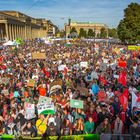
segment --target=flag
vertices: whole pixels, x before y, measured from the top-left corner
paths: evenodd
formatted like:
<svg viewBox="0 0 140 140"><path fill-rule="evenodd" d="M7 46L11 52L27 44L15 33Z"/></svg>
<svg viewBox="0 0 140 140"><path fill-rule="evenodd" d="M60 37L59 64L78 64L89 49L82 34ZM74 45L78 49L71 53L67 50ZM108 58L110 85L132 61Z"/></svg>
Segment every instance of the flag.
<svg viewBox="0 0 140 140"><path fill-rule="evenodd" d="M118 62L118 66L121 67L125 68L127 64L126 61L122 60L119 60Z"/></svg>
<svg viewBox="0 0 140 140"><path fill-rule="evenodd" d="M47 69L43 68L43 71L47 78L49 77L49 72L45 70Z"/></svg>
<svg viewBox="0 0 140 140"><path fill-rule="evenodd" d="M120 72L118 80L118 83L123 84L121 85L126 86L126 72Z"/></svg>
<svg viewBox="0 0 140 140"><path fill-rule="evenodd" d="M126 89L128 88L124 89L123 93L121 94L119 98L120 102L123 107L124 111L126 111L128 104L128 89Z"/></svg>
<svg viewBox="0 0 140 140"><path fill-rule="evenodd" d="M101 84L102 83L104 85L108 84L107 83L106 79L104 77L100 76L99 79Z"/></svg>

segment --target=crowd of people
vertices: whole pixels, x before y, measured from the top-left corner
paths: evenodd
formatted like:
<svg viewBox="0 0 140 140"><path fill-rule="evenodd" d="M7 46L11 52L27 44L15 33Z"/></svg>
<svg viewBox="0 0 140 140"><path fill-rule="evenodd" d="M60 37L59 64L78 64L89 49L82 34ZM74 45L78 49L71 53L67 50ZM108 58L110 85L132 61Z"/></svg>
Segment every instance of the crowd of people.
<svg viewBox="0 0 140 140"><path fill-rule="evenodd" d="M140 99L140 51L129 51L125 45L115 44L111 44L106 47L102 42L98 43L76 40L68 44L62 41L57 41L50 45L47 45L42 42L39 42L35 40L25 40L22 45L16 46L8 46L0 48L0 126L0 135L4 134L26 136L56 136L88 134L125 134L140 135L140 105L139 107ZM37 106L40 96L51 98L55 108L55 114L39 114ZM35 105L35 109L34 118L30 119L26 119L26 108L25 103L27 102ZM74 108L70 106L70 100L73 99L83 101L83 108ZM32 54L34 52L46 53L46 59L33 59ZM33 78L35 82L33 87L28 85L28 80ZM54 83L61 86L53 91L50 90ZM64 69L59 70L59 66L66 65Z"/></svg>

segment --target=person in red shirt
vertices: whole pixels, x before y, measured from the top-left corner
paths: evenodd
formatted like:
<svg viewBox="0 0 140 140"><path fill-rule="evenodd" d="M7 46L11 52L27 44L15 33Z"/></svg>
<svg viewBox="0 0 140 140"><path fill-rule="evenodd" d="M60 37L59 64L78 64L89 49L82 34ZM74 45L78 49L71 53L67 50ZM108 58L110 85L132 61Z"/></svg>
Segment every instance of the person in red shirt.
<svg viewBox="0 0 140 140"><path fill-rule="evenodd" d="M44 84L42 84L38 86L37 89L38 91L40 96L46 96L47 91L46 90L46 85Z"/></svg>

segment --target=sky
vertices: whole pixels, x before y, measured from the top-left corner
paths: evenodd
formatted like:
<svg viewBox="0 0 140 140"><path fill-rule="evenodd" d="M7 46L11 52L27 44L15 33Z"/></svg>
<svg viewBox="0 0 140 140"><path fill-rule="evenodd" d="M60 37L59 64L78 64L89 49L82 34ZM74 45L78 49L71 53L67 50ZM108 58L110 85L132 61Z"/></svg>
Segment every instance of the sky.
<svg viewBox="0 0 140 140"><path fill-rule="evenodd" d="M71 18L72 21L84 22L103 23L107 25L111 28L116 27L119 23L119 22L123 17L124 13L123 11L131 2L135 2L140 3L140 0L0 0L0 10L10 10L19 11L35 18L44 18L49 19L61 29L65 28L64 27L64 23L68 23L68 19Z"/></svg>

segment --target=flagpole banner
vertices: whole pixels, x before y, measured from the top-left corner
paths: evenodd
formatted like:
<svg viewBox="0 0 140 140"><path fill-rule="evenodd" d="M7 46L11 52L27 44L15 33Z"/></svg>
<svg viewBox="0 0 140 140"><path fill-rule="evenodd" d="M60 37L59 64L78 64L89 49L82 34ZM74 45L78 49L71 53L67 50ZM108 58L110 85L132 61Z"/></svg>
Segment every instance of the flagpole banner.
<svg viewBox="0 0 140 140"><path fill-rule="evenodd" d="M70 107L74 108L78 108L83 109L83 101L79 100L75 100L71 99L70 102Z"/></svg>

